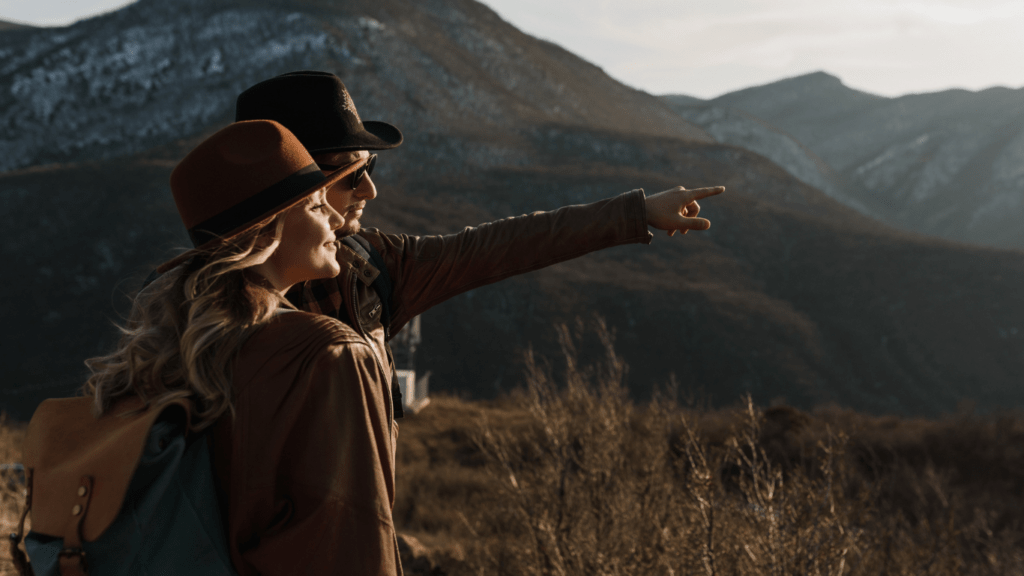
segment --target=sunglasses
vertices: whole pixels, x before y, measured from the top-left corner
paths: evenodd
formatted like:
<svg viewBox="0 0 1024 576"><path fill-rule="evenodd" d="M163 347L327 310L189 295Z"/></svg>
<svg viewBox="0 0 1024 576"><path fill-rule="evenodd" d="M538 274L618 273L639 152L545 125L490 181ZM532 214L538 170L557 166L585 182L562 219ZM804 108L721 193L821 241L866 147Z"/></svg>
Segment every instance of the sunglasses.
<svg viewBox="0 0 1024 576"><path fill-rule="evenodd" d="M360 184L365 176L371 176L377 159L377 154L371 154L367 162L352 174L352 189L355 190ZM334 172L344 167L342 166L319 163L317 164L323 172Z"/></svg>

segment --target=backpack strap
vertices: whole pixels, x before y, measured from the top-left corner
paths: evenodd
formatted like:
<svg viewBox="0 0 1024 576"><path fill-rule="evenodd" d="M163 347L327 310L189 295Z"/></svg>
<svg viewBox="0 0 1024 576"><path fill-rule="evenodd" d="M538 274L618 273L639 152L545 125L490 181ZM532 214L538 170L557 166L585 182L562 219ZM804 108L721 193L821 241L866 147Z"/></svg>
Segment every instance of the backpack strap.
<svg viewBox="0 0 1024 576"><path fill-rule="evenodd" d="M384 328L386 340L390 340L391 306L391 299L393 291L393 285L383 257L377 249L365 238L357 234L353 234L344 238L342 242L380 271L378 277L373 281L372 285L382 304L381 322Z"/></svg>
<svg viewBox="0 0 1024 576"><path fill-rule="evenodd" d="M94 484L92 475L85 475L80 478L76 502L70 511L70 516L64 534L64 547L59 554L58 558L61 576L87 576L88 573L84 551L82 547L83 531L83 521L87 514L89 504L92 498Z"/></svg>
<svg viewBox="0 0 1024 576"><path fill-rule="evenodd" d="M386 342L390 340L391 310L391 299L393 292L393 285L383 257L377 249L364 237L356 233L345 238L341 241L365 260L371 263L380 272L371 285L381 301L382 307L381 322L384 328ZM393 418L398 419L403 418L404 412L401 389L397 382L396 373L393 373L391 390L393 403Z"/></svg>

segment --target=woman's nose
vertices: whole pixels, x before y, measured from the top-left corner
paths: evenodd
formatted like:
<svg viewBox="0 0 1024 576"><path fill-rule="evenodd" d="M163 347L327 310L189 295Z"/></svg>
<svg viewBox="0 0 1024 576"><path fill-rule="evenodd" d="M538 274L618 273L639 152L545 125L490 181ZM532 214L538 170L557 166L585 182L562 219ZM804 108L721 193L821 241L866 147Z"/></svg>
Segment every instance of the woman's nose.
<svg viewBox="0 0 1024 576"><path fill-rule="evenodd" d="M325 203L329 210L329 219L328 221L332 231L339 229L345 225L345 218L329 203Z"/></svg>

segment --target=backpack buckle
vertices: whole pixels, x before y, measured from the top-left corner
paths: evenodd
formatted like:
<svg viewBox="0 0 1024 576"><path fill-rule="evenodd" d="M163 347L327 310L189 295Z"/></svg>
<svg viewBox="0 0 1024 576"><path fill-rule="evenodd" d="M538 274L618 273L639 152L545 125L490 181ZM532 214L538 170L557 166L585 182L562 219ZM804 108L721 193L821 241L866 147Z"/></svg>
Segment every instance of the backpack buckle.
<svg viewBox="0 0 1024 576"><path fill-rule="evenodd" d="M58 555L60 572L61 576L87 576L88 573L85 558L85 553L83 549L79 547L69 547L62 550Z"/></svg>

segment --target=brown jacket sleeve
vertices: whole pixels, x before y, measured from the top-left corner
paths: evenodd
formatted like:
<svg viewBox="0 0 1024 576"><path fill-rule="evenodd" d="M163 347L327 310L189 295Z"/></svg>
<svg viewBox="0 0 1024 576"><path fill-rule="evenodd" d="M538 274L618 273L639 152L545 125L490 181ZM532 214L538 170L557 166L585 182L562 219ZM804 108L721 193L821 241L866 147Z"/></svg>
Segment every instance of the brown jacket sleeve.
<svg viewBox="0 0 1024 576"><path fill-rule="evenodd" d="M383 254L394 285L392 319L392 334L415 316L435 305L460 293L516 275L535 270L605 248L630 243L650 243L653 236L647 229L644 194L642 190L634 190L616 197L584 205L572 205L548 212L536 212L467 228L456 234L441 236L417 236L384 234L370 229L367 236Z"/></svg>
<svg viewBox="0 0 1024 576"><path fill-rule="evenodd" d="M394 434L389 423L390 396L376 375L378 371L370 346L335 321L337 333L327 345L316 339L300 349L277 351L258 367L237 398L238 417L232 433L232 464L227 486L229 539L235 564L241 576L356 574L365 575L399 575L401 570L391 512L394 500ZM257 364L263 355L259 343L246 346L246 356Z"/></svg>

